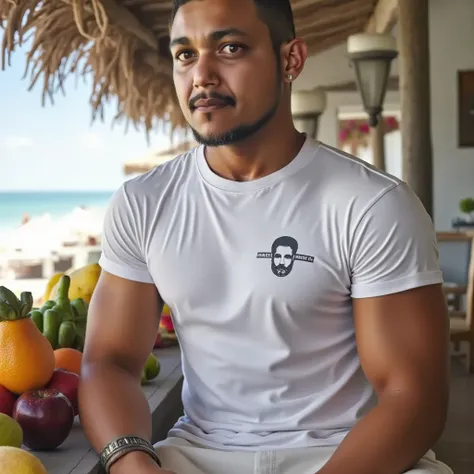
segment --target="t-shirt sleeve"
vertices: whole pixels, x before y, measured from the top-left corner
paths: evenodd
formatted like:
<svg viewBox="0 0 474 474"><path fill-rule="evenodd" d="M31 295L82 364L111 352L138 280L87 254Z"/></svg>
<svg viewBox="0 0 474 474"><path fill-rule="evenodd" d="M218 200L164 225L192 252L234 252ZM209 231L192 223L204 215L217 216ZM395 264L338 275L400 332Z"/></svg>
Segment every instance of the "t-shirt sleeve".
<svg viewBox="0 0 474 474"><path fill-rule="evenodd" d="M98 263L105 271L122 278L145 283L154 283L148 269L143 249L145 238L144 220L136 198L128 193L124 183L115 194L110 201L104 217L101 255Z"/></svg>
<svg viewBox="0 0 474 474"><path fill-rule="evenodd" d="M353 298L375 297L408 290L417 287L444 282L439 266L437 242L432 220L419 199L406 183L401 183L385 193L368 209L358 223L354 233L349 254L351 271L351 292Z"/></svg>

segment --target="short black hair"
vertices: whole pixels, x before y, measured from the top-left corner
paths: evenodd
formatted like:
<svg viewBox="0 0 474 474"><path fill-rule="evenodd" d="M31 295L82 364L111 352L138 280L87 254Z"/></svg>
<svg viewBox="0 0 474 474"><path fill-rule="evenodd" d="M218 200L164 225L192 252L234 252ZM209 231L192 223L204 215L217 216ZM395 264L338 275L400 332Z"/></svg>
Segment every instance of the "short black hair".
<svg viewBox="0 0 474 474"><path fill-rule="evenodd" d="M271 252L272 252L272 256L275 254L276 250L279 246L289 247L292 249L293 253L293 257L295 256L298 250L298 243L294 238L287 236L283 236L278 238L273 242Z"/></svg>
<svg viewBox="0 0 474 474"><path fill-rule="evenodd" d="M260 19L266 24L269 29L271 39L274 50L278 54L281 45L294 39L296 36L293 13L290 0L253 0L256 5ZM170 26L173 22L176 14L180 7L193 0L173 0Z"/></svg>

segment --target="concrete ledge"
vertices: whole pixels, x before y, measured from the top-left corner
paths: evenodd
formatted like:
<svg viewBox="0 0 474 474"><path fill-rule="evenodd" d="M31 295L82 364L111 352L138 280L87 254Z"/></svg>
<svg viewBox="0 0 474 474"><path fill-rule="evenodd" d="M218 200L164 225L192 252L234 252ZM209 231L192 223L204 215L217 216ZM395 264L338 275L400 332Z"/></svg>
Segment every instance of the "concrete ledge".
<svg viewBox="0 0 474 474"><path fill-rule="evenodd" d="M153 443L165 438L169 430L182 413L181 390L183 379L181 369L181 355L178 347L165 349L159 349L154 351L161 363L161 372L157 379L143 386L149 403L153 427ZM77 416L73 428L67 440L56 450L49 452L32 452L43 462L48 474L103 474L98 460L98 456L92 448L86 438Z"/></svg>

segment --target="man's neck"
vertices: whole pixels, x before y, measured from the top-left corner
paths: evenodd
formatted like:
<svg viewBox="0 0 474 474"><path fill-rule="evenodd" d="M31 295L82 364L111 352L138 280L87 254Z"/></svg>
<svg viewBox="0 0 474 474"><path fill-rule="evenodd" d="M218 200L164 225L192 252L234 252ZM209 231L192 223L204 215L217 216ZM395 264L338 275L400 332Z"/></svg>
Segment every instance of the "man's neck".
<svg viewBox="0 0 474 474"><path fill-rule="evenodd" d="M284 167L294 159L301 149L305 140L305 136L297 131L293 126L288 128L286 133L276 132L269 130L262 131L244 142L235 145L216 147L206 147L206 159L213 172L224 178L239 181L249 181L264 177Z"/></svg>

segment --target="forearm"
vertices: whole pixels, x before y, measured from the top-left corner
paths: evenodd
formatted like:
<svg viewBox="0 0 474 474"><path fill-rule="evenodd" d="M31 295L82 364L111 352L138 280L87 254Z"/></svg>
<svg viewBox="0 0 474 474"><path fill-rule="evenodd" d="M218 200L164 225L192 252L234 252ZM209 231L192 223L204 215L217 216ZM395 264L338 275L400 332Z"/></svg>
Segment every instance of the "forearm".
<svg viewBox="0 0 474 474"><path fill-rule="evenodd" d="M84 367L79 390L79 410L81 422L87 437L94 449L99 453L103 447L116 438L128 435L134 435L151 441L151 419L148 402L137 378L124 368L111 362L95 362Z"/></svg>
<svg viewBox="0 0 474 474"><path fill-rule="evenodd" d="M412 397L401 395L389 395L381 398L380 402L376 407L357 423L344 440L326 465L317 474L401 474L413 466L429 450L439 437L444 425L444 414L443 403L421 397Z"/></svg>

